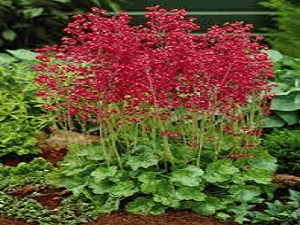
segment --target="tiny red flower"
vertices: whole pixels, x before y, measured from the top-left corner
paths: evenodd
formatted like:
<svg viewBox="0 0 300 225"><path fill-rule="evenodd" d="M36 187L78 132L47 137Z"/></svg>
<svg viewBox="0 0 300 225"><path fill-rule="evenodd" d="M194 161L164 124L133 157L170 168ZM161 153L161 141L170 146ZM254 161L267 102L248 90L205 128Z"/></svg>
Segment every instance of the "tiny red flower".
<svg viewBox="0 0 300 225"><path fill-rule="evenodd" d="M89 116L87 115L83 115L79 118L82 118L80 119L84 121L89 119Z"/></svg>

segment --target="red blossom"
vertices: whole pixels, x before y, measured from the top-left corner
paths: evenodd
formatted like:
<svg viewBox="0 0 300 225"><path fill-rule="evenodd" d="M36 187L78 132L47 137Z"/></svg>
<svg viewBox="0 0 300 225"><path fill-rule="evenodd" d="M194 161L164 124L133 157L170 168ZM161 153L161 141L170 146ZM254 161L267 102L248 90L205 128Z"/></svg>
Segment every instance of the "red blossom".
<svg viewBox="0 0 300 225"><path fill-rule="evenodd" d="M168 130L164 130L166 131L161 131L160 130L159 135L163 136L174 137L179 137L184 135L184 133L182 132L171 132Z"/></svg>
<svg viewBox="0 0 300 225"><path fill-rule="evenodd" d="M124 13L110 17L106 15L107 12L97 8L93 8L88 12L82 15L75 15L64 31L67 36L63 37L60 44L37 49L40 54L37 58L41 62L32 68L41 73L35 80L48 93L50 98L58 94L62 97L62 101L67 101L77 110L82 110L81 102L97 110L83 109L87 118L104 117L109 112L97 104L101 101L107 105L118 102L128 102L124 109L124 114L139 113L135 108L143 104L165 108L173 108L185 107L188 111L217 112L229 114L233 109L247 105L248 95L260 93L269 89L266 79L274 76L272 70L273 66L266 54L260 51L268 47L259 43L263 38L252 33L253 25L241 22L227 23L221 26L214 26L207 30L205 36L197 36L190 33L201 28L194 23L194 19L186 17L187 11L176 9L168 11L159 7L149 7L146 16L148 20L145 26L129 26L131 17ZM161 115L160 119L166 119L166 115ZM66 87L67 79L70 84ZM101 115L96 112L99 108Z"/></svg>

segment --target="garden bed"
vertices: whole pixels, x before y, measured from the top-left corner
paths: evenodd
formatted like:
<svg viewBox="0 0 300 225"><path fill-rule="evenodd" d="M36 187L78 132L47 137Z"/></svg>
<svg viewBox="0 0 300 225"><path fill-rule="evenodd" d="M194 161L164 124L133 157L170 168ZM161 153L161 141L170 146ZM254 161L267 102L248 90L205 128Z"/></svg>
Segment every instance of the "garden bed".
<svg viewBox="0 0 300 225"><path fill-rule="evenodd" d="M268 134L263 132L263 127L281 127L297 123L298 114L292 116L276 112L283 120L267 117L276 102L267 79L274 78L273 65L265 51L267 47L259 43L262 38L252 34L252 25L239 22L215 26L207 31L205 37L197 37L189 33L201 28L185 17L186 12L182 10L167 11L158 7L150 7L146 16L151 21L144 27L129 27L129 16L123 15L106 18L104 11L94 8L87 14L73 16L74 21L63 31L76 36L62 38L62 44L37 49L39 62L28 70L28 82L24 80L22 65L3 68L3 79L7 81L0 103L2 109L0 119L2 130L0 141L0 200L0 214L12 218L10 224L22 222L17 219L42 225L117 224L234 224L229 220L241 224L280 224L293 225L300 221L300 191L292 186L299 185L299 133L290 131ZM26 53L25 49L8 52L21 60ZM283 89L283 98L290 93ZM276 105L283 107L282 98ZM20 76L10 71L19 70ZM50 132L33 135L43 130ZM287 110L293 109L288 105Z"/></svg>
<svg viewBox="0 0 300 225"><path fill-rule="evenodd" d="M127 213L123 209L119 212L116 212L104 214L99 214L98 219L92 222L82 223L87 225L110 224L110 225L119 224L125 225L134 224L140 225L144 224L155 225L174 225L172 224L181 225L189 224L194 225L232 225L238 223L228 222L222 222L213 217L209 217L201 216L190 210L177 210L169 211L164 214L156 216L150 215L138 215ZM36 185L24 185L6 193L19 199L29 198L37 200L42 206L53 211L60 208L63 199L71 195L71 192L64 188L52 188L38 184ZM65 144L68 140L64 140L64 136L62 132L50 136L45 133L39 135L38 146L42 147L42 152L35 157L42 157L55 166L56 166L59 161L62 161L67 153L67 148ZM287 174L276 174L273 182L282 186L281 191L277 191L276 198L285 201L283 197L287 195L287 190L286 186L296 186L300 184L299 177ZM1 158L2 163L12 167L16 166L23 161L29 162L29 158L33 160L34 156L30 155L23 157L19 157L18 160L14 157L10 158L6 156ZM0 225L36 225L39 223L27 223L19 219L13 219L4 217L0 217ZM265 210L265 208L262 204L257 210ZM76 211L73 215L76 216ZM79 134L74 134L78 136Z"/></svg>
<svg viewBox="0 0 300 225"><path fill-rule="evenodd" d="M151 215L147 216L143 215L136 215L128 213L123 210L119 212L109 213L101 215L100 213L97 220L83 224L88 225L113 225L117 224L128 225L147 225L187 225L185 224L194 225L233 225L237 223L223 222L219 221L213 217L207 217L201 216L190 210L186 210L182 211L176 210L168 212L162 215L156 216ZM6 193L19 199L26 198L31 198L37 200L42 206L52 210L59 208L63 199L71 194L71 193L64 188L51 188L40 185L26 185ZM42 153L41 153L35 157L41 156L49 162L54 165L61 161L67 153L67 149L64 144L66 140L61 136L53 135L51 139L49 135L45 133L39 136L38 146L42 146ZM9 166L16 166L23 161L28 161L28 157L32 160L33 156L17 157L12 156L12 158L6 157L2 157L2 162ZM4 217L0 217L0 225L38 225L38 223L27 223L20 219L15 219ZM44 144L48 142L48 145Z"/></svg>

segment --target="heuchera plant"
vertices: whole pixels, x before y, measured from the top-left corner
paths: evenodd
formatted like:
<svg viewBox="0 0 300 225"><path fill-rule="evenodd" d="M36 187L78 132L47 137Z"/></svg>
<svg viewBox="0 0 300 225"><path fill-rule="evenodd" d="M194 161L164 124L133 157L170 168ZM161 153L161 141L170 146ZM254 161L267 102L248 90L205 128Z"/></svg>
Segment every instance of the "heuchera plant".
<svg viewBox="0 0 300 225"><path fill-rule="evenodd" d="M202 37L191 33L200 29L194 22L194 18L187 18L185 10L176 9L168 11L157 6L148 8L145 16L148 20L145 26L130 26L131 17L124 13L110 17L106 16L107 12L97 8L93 8L85 14L73 16L73 20L64 31L67 35L58 45L45 47L38 49L40 63L34 66L35 70L40 71L40 75L36 78L36 82L44 87L38 92L38 96L51 100L43 107L60 114L59 119L71 129L76 121L85 127L89 124L97 124L101 127L107 126L111 135L117 129L126 127L124 122L137 124L153 115L160 121L157 126L150 121L151 138L155 139L157 133L164 137L166 150L172 155L168 146L167 137L183 136L180 130L171 131L162 122L170 118L171 110L176 111L183 108L192 113L184 117L194 122L194 145L201 148L204 139L203 132L209 130L203 128L202 132L198 132L197 121L198 115L202 115L202 128L211 120L215 124L215 115L227 115L227 124L242 120L241 109L249 103L249 95L253 101L259 99L259 105L266 103L263 99L271 88L267 83L267 79L273 77L272 64L265 53L260 52L267 47L259 43L263 38L251 32L253 25L241 22L227 23L222 26L212 26ZM221 131L233 132L234 126L229 124L225 130L225 124L221 122ZM245 130L255 135L260 132L250 124ZM115 132L110 138L115 141L119 138ZM148 131L144 126L143 135ZM113 142L111 146L116 149ZM252 117L256 112L252 111ZM215 136L210 138L219 139Z"/></svg>
<svg viewBox="0 0 300 225"><path fill-rule="evenodd" d="M227 23L222 26L213 26L203 37L191 34L200 28L192 19L186 17L186 11L177 9L169 11L156 7L149 7L146 16L149 21L143 26L129 26L130 17L124 13L109 18L105 11L95 8L83 15L76 15L65 30L67 34L58 45L40 48L39 63L33 68L41 73L35 81L44 88L37 94L49 102L44 107L53 111L62 127L89 133L91 129L100 128L99 144L70 146L68 154L55 171L48 176L50 183L68 188L76 196L84 196L92 202L97 212L106 213L118 210L123 200L129 196L132 200L125 207L128 212L158 214L164 212L166 208L183 209L192 209L201 215L217 215L225 220L234 213L239 224L250 220L250 211L256 204L263 201L263 194L271 195L272 187L271 183L273 174L276 169L276 159L269 156L267 152L257 148L260 132L259 128L260 119L263 114L262 106L266 106L269 90L267 79L273 77L272 64L261 50L268 48L258 43L262 38L251 33L252 25L245 25L241 22Z"/></svg>

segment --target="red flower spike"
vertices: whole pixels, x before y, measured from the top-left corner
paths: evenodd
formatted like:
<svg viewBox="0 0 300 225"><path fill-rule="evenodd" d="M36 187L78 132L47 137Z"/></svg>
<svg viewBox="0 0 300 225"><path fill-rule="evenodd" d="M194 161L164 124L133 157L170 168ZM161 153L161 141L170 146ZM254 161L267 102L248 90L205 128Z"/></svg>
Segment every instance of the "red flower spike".
<svg viewBox="0 0 300 225"><path fill-rule="evenodd" d="M201 28L190 18L186 18L187 11L176 9L168 11L157 6L148 8L145 16L148 20L145 26L129 26L131 17L124 13L110 17L106 16L107 12L97 8L93 8L85 14L72 16L72 21L64 30L66 37L62 38L61 44L35 49L41 54L36 58L41 61L32 68L41 74L35 79L36 83L42 86L43 90L48 93L45 97L56 98L58 93L62 101L69 102L76 110L85 112L86 117L96 119L108 113L101 107L101 115L90 109L82 109L82 104L92 108L99 108L100 101L107 105L125 101L129 104L124 109L124 114L132 115L140 112L135 108L147 103L150 107L155 106L166 109L184 107L189 111L209 113L217 111L228 115L234 109L246 105L248 96L270 90L265 80L274 76L272 70L273 66L271 62L261 50L268 47L259 43L263 38L252 33L253 25L241 22L227 23L221 26L214 26L207 30L205 36L199 37L190 33ZM162 115L159 119L166 119L167 115ZM62 62L54 64L55 60ZM68 81L69 88L64 83ZM269 95L264 97L273 98Z"/></svg>

